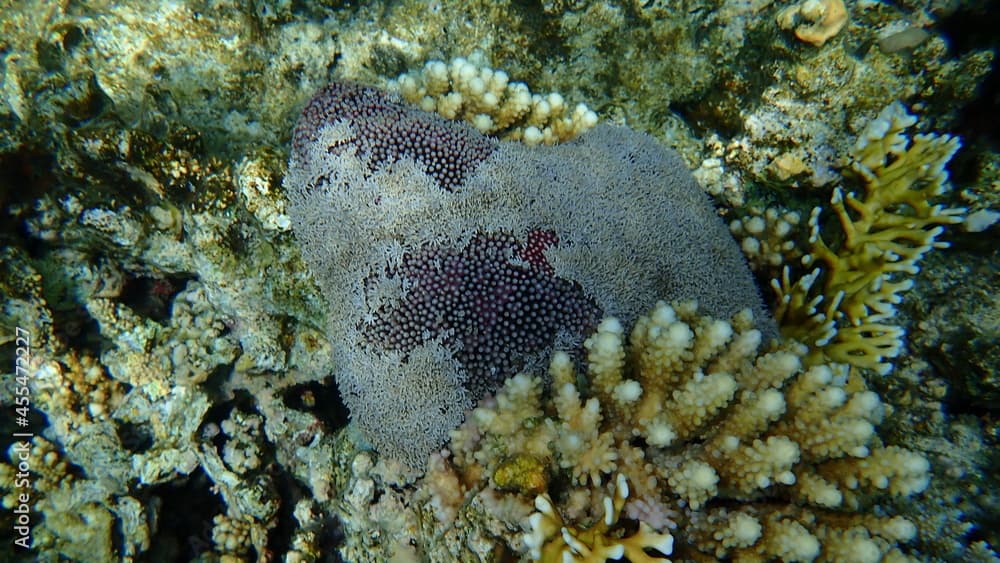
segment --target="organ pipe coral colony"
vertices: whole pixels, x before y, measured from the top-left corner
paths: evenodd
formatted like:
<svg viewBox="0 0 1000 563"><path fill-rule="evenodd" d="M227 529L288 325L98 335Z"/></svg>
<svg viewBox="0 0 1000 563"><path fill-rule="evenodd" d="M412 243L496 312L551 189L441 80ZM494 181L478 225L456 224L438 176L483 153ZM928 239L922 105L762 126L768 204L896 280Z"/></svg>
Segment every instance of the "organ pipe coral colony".
<svg viewBox="0 0 1000 563"><path fill-rule="evenodd" d="M975 3L802 1L785 3L693 2L682 12L657 2L442 3L372 2L330 11L315 3L258 2L251 8L219 4L210 16L191 2L0 7L0 183L6 229L1 234L3 321L31 331L31 440L10 444L0 470L1 526L11 530L11 508L29 507L31 551L0 545L2 560L423 561L836 561L995 560L996 531L984 525L997 503L989 469L996 410L987 405L972 419L942 376L997 389L987 357L971 362L982 373L946 373L958 354L941 328L989 339L991 302L996 265L973 266L995 246L997 156L967 137L961 193L951 193L946 168L960 143L949 131L992 63L991 49L948 50L941 24L950 10L976 11ZM947 320L927 296L960 278L977 304L957 295ZM954 236L963 255L936 253ZM305 112L288 145L288 126L304 105ZM765 306L743 256L765 288Z"/></svg>
<svg viewBox="0 0 1000 563"><path fill-rule="evenodd" d="M293 152L286 180L292 219L305 256L331 305L329 329L342 366L336 375L357 424L378 448L418 468L461 419L466 408L505 379L531 364L540 365L556 340L576 346L605 312L634 319L642 303L665 293L699 298L705 308L724 316L746 307L756 312L767 335L774 333L741 254L705 197L678 159L647 137L623 128L599 127L559 147L526 147L519 143L499 143L470 127L400 103L373 88L335 83L318 92L305 109L293 136ZM716 258L707 268L702 257L708 253ZM372 242L363 249L355 243L364 237ZM634 254L654 256L651 260L635 261ZM703 233L698 238L684 237L690 231ZM404 431L383 423L393 419Z"/></svg>

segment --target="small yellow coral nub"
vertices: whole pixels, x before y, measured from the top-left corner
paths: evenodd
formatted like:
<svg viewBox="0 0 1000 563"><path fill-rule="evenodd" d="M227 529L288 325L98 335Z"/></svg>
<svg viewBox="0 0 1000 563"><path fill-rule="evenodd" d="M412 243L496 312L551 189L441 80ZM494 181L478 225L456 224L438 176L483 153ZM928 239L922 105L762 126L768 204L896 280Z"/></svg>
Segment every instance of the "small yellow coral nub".
<svg viewBox="0 0 1000 563"><path fill-rule="evenodd" d="M548 485L547 464L533 456L524 454L517 454L501 462L494 472L493 480L499 490L517 492L522 494L537 495L547 490Z"/></svg>

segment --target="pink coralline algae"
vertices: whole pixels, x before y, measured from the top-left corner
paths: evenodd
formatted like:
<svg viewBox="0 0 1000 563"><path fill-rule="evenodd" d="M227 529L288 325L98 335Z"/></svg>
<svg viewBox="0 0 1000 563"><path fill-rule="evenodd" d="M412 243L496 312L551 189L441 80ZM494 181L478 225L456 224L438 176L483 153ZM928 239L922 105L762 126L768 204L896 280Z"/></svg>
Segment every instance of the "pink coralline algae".
<svg viewBox="0 0 1000 563"><path fill-rule="evenodd" d="M381 91L348 83L334 83L320 90L305 108L294 133L286 185L296 237L329 306L329 333L337 355L338 383L356 424L379 451L418 467L458 423L473 401L519 370L538 367L554 346L569 350L577 346L603 315L613 315L628 323L659 299L697 299L705 311L722 318L749 307L768 336L775 331L736 243L678 157L650 137L621 127L600 126L569 143L552 147L529 147L488 138L469 126L414 108Z"/></svg>

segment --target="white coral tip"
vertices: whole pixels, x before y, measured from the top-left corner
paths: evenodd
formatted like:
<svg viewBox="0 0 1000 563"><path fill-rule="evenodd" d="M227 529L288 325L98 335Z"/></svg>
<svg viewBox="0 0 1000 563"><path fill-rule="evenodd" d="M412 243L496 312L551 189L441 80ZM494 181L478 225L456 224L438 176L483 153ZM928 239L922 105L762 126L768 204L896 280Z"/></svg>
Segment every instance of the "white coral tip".
<svg viewBox="0 0 1000 563"><path fill-rule="evenodd" d="M522 135L522 139L525 144L529 146L534 146L540 144L544 137L542 132L538 127L532 126L528 126L524 131Z"/></svg>
<svg viewBox="0 0 1000 563"><path fill-rule="evenodd" d="M614 398L618 401L626 403L634 402L640 398L642 394L642 387L637 381L631 380L626 380L617 385L614 390Z"/></svg>
<svg viewBox="0 0 1000 563"><path fill-rule="evenodd" d="M624 499L628 498L630 494L629 486L627 480L624 475L619 473L616 478L616 494L619 498Z"/></svg>

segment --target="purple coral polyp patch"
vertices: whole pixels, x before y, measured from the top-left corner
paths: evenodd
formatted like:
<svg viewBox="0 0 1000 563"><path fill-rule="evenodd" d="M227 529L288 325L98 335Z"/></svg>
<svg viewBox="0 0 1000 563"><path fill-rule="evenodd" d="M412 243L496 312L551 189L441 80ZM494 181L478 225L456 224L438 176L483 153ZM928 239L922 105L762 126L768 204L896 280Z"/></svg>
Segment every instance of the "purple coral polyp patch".
<svg viewBox="0 0 1000 563"><path fill-rule="evenodd" d="M431 339L439 339L454 352L455 358L468 373L472 391L481 392L494 387L521 368L526 359L550 348L558 334L580 337L594 328L602 315L599 308L578 283L556 277L541 251L556 241L551 233L531 231L524 245L512 235L504 233L477 234L462 248L424 248L404 257L402 267L398 274L409 287L405 297L380 309L363 331L370 343L405 353Z"/></svg>
<svg viewBox="0 0 1000 563"><path fill-rule="evenodd" d="M369 159L373 166L380 166L407 158L417 161L442 189L451 190L462 184L466 176L492 153L495 145L490 139L461 124L440 118L406 104L379 90L350 83L335 82L328 85L316 93L303 110L292 139L293 158L307 155L309 145L317 142L320 129L334 121L345 120L350 123L356 135L351 144Z"/></svg>
<svg viewBox="0 0 1000 563"><path fill-rule="evenodd" d="M578 345L602 315L616 316L626 325L659 300L696 299L705 313L723 319L749 307L766 336L777 333L737 245L680 158L647 135L603 124L563 145L531 147L487 138L470 126L413 108L378 90L344 82L326 86L308 103L296 128L285 185L296 238L329 307L329 334L336 354L338 383L356 424L379 451L418 467L445 441L473 401L528 364L542 364L554 344L564 348Z"/></svg>

